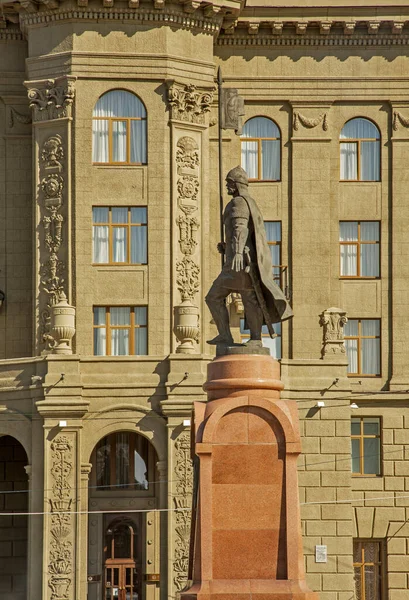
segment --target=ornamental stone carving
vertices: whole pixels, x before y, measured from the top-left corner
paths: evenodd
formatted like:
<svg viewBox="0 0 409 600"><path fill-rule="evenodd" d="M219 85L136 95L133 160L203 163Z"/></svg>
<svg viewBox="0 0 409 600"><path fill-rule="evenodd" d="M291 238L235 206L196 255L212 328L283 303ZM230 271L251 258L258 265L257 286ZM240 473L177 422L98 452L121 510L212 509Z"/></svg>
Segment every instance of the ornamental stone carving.
<svg viewBox="0 0 409 600"><path fill-rule="evenodd" d="M344 339L344 332L343 328L347 321L346 312L339 308L333 307L323 310L323 312L320 316L320 324L323 328L323 340L322 357L338 355L342 356L346 354Z"/></svg>
<svg viewBox="0 0 409 600"><path fill-rule="evenodd" d="M194 251L197 245L197 232L200 224L197 218L189 216L183 214L178 216L176 222L179 227L179 243L181 252L185 255L191 255Z"/></svg>
<svg viewBox="0 0 409 600"><path fill-rule="evenodd" d="M71 513L73 500L73 484L72 480L73 464L72 444L66 436L60 436L51 443L51 474L54 480L52 488L52 497L49 501L51 510L50 525L50 542L48 572L48 585L51 591L51 600L69 600L71 596L70 592L71 588L73 567L73 546L72 542L73 526Z"/></svg>
<svg viewBox="0 0 409 600"><path fill-rule="evenodd" d="M196 262L186 255L182 260L177 261L176 266L177 277L176 280L178 289L181 295L182 302L188 300L192 301L199 290L199 281L200 269Z"/></svg>
<svg viewBox="0 0 409 600"><path fill-rule="evenodd" d="M301 123L303 127L311 129L316 127L322 123L322 131L328 131L327 113L321 113L318 117L314 118L308 118L298 112L294 112L294 118L293 127L296 132L299 128L299 123Z"/></svg>
<svg viewBox="0 0 409 600"><path fill-rule="evenodd" d="M76 78L71 76L65 76L54 79L25 82L28 92L29 104L33 111L33 122L64 118L72 116L72 110L75 94L75 82Z"/></svg>
<svg viewBox="0 0 409 600"><path fill-rule="evenodd" d="M32 120L31 115L27 115L18 111L12 107L10 107L9 114L8 125L10 129L14 128L16 122L25 125L31 124Z"/></svg>
<svg viewBox="0 0 409 600"><path fill-rule="evenodd" d="M173 571L173 579L175 586L177 592L182 590L186 584L189 558L190 527L193 484L193 467L190 455L190 432L184 430L175 442L175 470L176 480L175 495L173 499L175 511L175 532L176 534L174 552Z"/></svg>
<svg viewBox="0 0 409 600"><path fill-rule="evenodd" d="M172 81L167 81L168 93L168 98L171 114L171 119L173 119L200 124L205 124L205 113L210 112L210 107L213 101L214 88L203 90L198 89L194 84L183 84Z"/></svg>
<svg viewBox="0 0 409 600"><path fill-rule="evenodd" d="M198 146L195 140L188 136L184 136L178 140L177 144L176 157L176 162L182 173L185 168L192 170L199 166L199 157Z"/></svg>
<svg viewBox="0 0 409 600"><path fill-rule="evenodd" d="M405 118L399 111L394 111L393 116L393 121L392 126L394 131L397 131L399 123L406 128L408 128L409 126L409 117Z"/></svg>
<svg viewBox="0 0 409 600"><path fill-rule="evenodd" d="M43 208L43 214L41 221L43 227L44 243L43 249L47 252L47 259L41 261L40 273L41 279L41 289L46 295L46 301L39 301L44 307L40 313L40 334L46 349L55 347L55 341L51 333L51 310L54 304L58 303L64 292L65 275L66 267L59 255L63 240L63 232L64 218L61 212L65 182L65 177L63 161L64 157L63 140L59 134L48 137L43 143L40 154L40 189L43 193L39 203Z"/></svg>

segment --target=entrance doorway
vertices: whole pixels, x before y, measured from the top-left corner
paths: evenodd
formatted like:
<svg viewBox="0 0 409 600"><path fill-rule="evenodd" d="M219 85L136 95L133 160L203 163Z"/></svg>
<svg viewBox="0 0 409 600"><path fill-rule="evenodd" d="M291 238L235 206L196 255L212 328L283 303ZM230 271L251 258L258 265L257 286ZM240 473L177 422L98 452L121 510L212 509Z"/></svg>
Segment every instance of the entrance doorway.
<svg viewBox="0 0 409 600"><path fill-rule="evenodd" d="M142 567L141 520L139 514L138 523L126 517L113 518L107 519L112 521L106 529L104 552L105 556L104 573L105 600L142 600Z"/></svg>

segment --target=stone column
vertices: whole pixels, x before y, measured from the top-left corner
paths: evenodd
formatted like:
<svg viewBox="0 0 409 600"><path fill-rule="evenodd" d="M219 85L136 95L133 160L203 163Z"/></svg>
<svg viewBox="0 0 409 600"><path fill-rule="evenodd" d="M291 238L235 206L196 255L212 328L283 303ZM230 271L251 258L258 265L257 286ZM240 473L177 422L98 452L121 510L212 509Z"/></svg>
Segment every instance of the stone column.
<svg viewBox="0 0 409 600"><path fill-rule="evenodd" d="M177 353L192 354L199 353L203 345L200 335L200 322L202 315L202 304L200 299L203 295L201 287L201 226L203 207L203 165L207 163L208 146L207 117L213 97L213 89L200 88L173 81L167 81L172 145L172 205L173 241L172 241L174 281L173 295L174 319L174 339L172 351Z"/></svg>
<svg viewBox="0 0 409 600"><path fill-rule="evenodd" d="M49 352L56 343L51 331L51 307L60 300L62 293L72 304L71 255L71 130L76 77L63 76L55 79L25 82L33 118L33 189L35 210L35 223L36 239L34 260L36 267L34 289L35 306L34 345L36 354Z"/></svg>
<svg viewBox="0 0 409 600"><path fill-rule="evenodd" d="M393 356L392 369L391 389L407 389L409 380L409 364L407 348L407 333L409 326L408 300L409 294L409 246L408 242L409 218L407 207L407 167L409 159L409 102L396 102L392 103L392 126L391 149L392 161L391 165L392 181L392 198L390 219L392 235L389 240L390 248L388 254L390 262L388 266L382 265L384 271L392 269L392 322L391 345L387 354ZM386 251L381 254L386 256Z"/></svg>
<svg viewBox="0 0 409 600"><path fill-rule="evenodd" d="M329 306L331 297L330 281L331 269L331 257L327 250L330 246L331 190L331 166L330 155L331 131L329 114L330 104L317 102L292 102L293 115L292 148L292 179L291 202L292 206L289 243L292 247L292 262L290 270L292 297L292 305L298 307L290 327L292 331L292 356L298 358L313 358L317 355L321 345L320 334L316 324L316 315L322 311L324 306Z"/></svg>

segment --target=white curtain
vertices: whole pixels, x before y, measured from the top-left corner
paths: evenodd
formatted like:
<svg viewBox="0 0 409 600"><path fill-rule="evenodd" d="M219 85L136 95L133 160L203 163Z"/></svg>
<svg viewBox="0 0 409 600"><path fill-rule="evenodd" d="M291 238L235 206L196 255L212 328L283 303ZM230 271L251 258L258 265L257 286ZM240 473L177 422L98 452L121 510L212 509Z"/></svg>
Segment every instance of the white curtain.
<svg viewBox="0 0 409 600"><path fill-rule="evenodd" d="M341 276L357 276L357 244L340 244L340 272ZM358 242L358 222L340 222L340 241L343 242Z"/></svg>
<svg viewBox="0 0 409 600"><path fill-rule="evenodd" d="M272 120L265 117L255 117L248 120L243 127L241 152L242 156L242 167L247 173L250 179L258 179L258 160L261 160L261 180L280 180L280 132L277 126ZM245 141L245 138L254 138L261 139L261 157L258 156L259 149L257 141ZM264 138L277 138L274 140L262 139Z"/></svg>
<svg viewBox="0 0 409 600"><path fill-rule="evenodd" d="M99 356L106 356L106 327L94 327L94 355ZM94 307L94 326L101 326L106 324L106 309L102 307Z"/></svg>
<svg viewBox="0 0 409 600"><path fill-rule="evenodd" d="M100 163L109 162L108 141L108 121L100 118L119 118L123 117L141 119L146 119L146 111L144 106L137 96L124 90L112 90L101 97L94 107L93 116L101 119L93 119L93 162ZM126 132L126 121L112 121L112 157L114 162L125 162L127 158L127 148L126 143L127 135L131 135L131 152L130 163L146 163L147 146L146 135L146 120L140 121L131 121L131 131Z"/></svg>
<svg viewBox="0 0 409 600"><path fill-rule="evenodd" d="M109 229L107 225L102 225L102 223L108 223L109 217L109 213L108 208L102 207L93 207L92 211L93 215L93 263L109 263ZM101 223L101 225L97 224Z"/></svg>
<svg viewBox="0 0 409 600"><path fill-rule="evenodd" d="M379 255L379 234L379 222L361 222L360 227L360 233L361 241L366 242L375 242L373 243L367 243L361 244L361 275L369 277L379 277L379 268L380 264Z"/></svg>
<svg viewBox="0 0 409 600"><path fill-rule="evenodd" d="M148 260L147 253L147 225L143 225L147 223L147 213L146 208L142 207L131 208L131 224L140 224L137 226L131 227L131 263L138 264L147 264Z"/></svg>
<svg viewBox="0 0 409 600"><path fill-rule="evenodd" d="M380 134L378 129L375 124L368 120L363 118L355 118L346 123L343 128L340 135L340 140L349 139L362 140L360 145L361 149L360 162L360 180L367 181L380 181ZM340 150L341 154L340 165L340 176L341 180L354 180L358 179L357 166L357 160L358 144L353 142L347 143L342 142ZM363 141L371 138L375 141Z"/></svg>
<svg viewBox="0 0 409 600"><path fill-rule="evenodd" d="M273 268L273 275L274 279L279 286L280 282L280 270L279 266L281 263L281 248L280 244L275 244L273 245L269 245L271 256ZM281 222L277 221L266 221L265 223L266 237L268 242L281 242Z"/></svg>
<svg viewBox="0 0 409 600"><path fill-rule="evenodd" d="M362 366L362 374L380 375L380 341L379 337L366 339L364 336L380 336L380 324L379 320L361 320L361 334L364 338L361 340L362 354L361 360Z"/></svg>
<svg viewBox="0 0 409 600"><path fill-rule="evenodd" d="M262 329L262 342L264 347L269 347L271 356L276 359L282 359L282 346L281 327L281 323L276 323L272 325L277 336L274 338L270 338L269 336L267 327L264 325ZM241 318L240 323L241 343L245 343L250 339L249 330L244 329L245 320Z"/></svg>
<svg viewBox="0 0 409 600"><path fill-rule="evenodd" d="M134 480L137 485L138 483L138 489L148 489L148 481L146 477L147 473L147 467L145 462L138 452L135 449L134 454Z"/></svg>
<svg viewBox="0 0 409 600"><path fill-rule="evenodd" d="M147 307L135 307L135 324L141 326L136 328L134 333L135 337L135 355L147 355Z"/></svg>
<svg viewBox="0 0 409 600"><path fill-rule="evenodd" d="M111 355L116 356L125 355L129 355L129 337L130 315L130 307L115 307L110 309L111 337ZM128 326L128 328L117 329L115 326Z"/></svg>
<svg viewBox="0 0 409 600"><path fill-rule="evenodd" d="M127 242L128 244L127 234L128 226L117 226L120 225L128 224L128 208L112 208L111 212L112 224L114 225L112 233L112 254L113 252L112 260L116 263L123 263L127 262Z"/></svg>
<svg viewBox="0 0 409 600"><path fill-rule="evenodd" d="M340 180L358 180L358 145L355 141L350 143L340 143Z"/></svg>
<svg viewBox="0 0 409 600"><path fill-rule="evenodd" d="M345 339L345 344L348 361L348 373L358 373L358 339ZM358 337L358 321L351 319L344 325L344 336L347 337L351 336Z"/></svg>

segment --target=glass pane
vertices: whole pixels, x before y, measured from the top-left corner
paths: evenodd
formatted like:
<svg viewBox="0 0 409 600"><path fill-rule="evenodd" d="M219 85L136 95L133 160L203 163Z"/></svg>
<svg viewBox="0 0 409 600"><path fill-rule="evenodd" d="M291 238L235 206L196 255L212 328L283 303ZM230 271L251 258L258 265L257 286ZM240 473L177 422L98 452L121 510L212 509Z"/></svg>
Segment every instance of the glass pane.
<svg viewBox="0 0 409 600"><path fill-rule="evenodd" d="M271 119L264 117L255 117L248 120L244 125L242 129L242 137L259 138L280 138L280 132L277 126Z"/></svg>
<svg viewBox="0 0 409 600"><path fill-rule="evenodd" d="M109 208L107 207L93 207L92 210L93 219L93 223L97 224L98 223L108 223L109 221Z"/></svg>
<svg viewBox="0 0 409 600"><path fill-rule="evenodd" d="M131 263L136 264L147 264L147 226L135 226L131 228Z"/></svg>
<svg viewBox="0 0 409 600"><path fill-rule="evenodd" d="M135 355L147 355L147 327L135 328Z"/></svg>
<svg viewBox="0 0 409 600"><path fill-rule="evenodd" d="M362 563L362 548L363 546L362 542L354 540L353 543L353 562L356 563Z"/></svg>
<svg viewBox="0 0 409 600"><path fill-rule="evenodd" d="M363 433L366 435L379 435L380 431L380 422L379 418L373 418L365 417L363 420Z"/></svg>
<svg viewBox="0 0 409 600"><path fill-rule="evenodd" d="M114 227L112 231L113 244L112 253L112 261L114 262L123 263L127 262L127 227Z"/></svg>
<svg viewBox="0 0 409 600"><path fill-rule="evenodd" d="M360 264L361 270L361 275L368 277L379 277L379 244L361 244L360 248L361 250Z"/></svg>
<svg viewBox="0 0 409 600"><path fill-rule="evenodd" d="M109 124L107 120L93 119L92 124L92 136L93 140L92 145L92 159L94 163L105 163L109 162L108 139Z"/></svg>
<svg viewBox="0 0 409 600"><path fill-rule="evenodd" d="M249 329L245 329L245 321L244 319L240 319L240 333L245 334L249 334Z"/></svg>
<svg viewBox="0 0 409 600"><path fill-rule="evenodd" d="M129 433L123 432L116 434L116 485L129 484Z"/></svg>
<svg viewBox="0 0 409 600"><path fill-rule="evenodd" d="M110 449L109 438L105 437L98 443L96 451L96 482L97 486L108 486L110 483Z"/></svg>
<svg viewBox="0 0 409 600"><path fill-rule="evenodd" d="M366 565L364 569L365 575L365 599L378 600L380 599L380 587L379 568L376 566L370 566Z"/></svg>
<svg viewBox="0 0 409 600"><path fill-rule="evenodd" d="M370 138L379 139L380 137L378 128L370 121L366 119L362 118L354 118L346 123L343 128L340 135L340 139L359 139Z"/></svg>
<svg viewBox="0 0 409 600"><path fill-rule="evenodd" d="M128 208L126 207L115 207L111 209L111 213L112 223L115 224L127 224L128 222Z"/></svg>
<svg viewBox="0 0 409 600"><path fill-rule="evenodd" d="M118 356L129 355L129 329L111 329L111 356Z"/></svg>
<svg viewBox="0 0 409 600"><path fill-rule="evenodd" d="M117 325L130 325L130 307L112 307L110 310L110 318L112 326Z"/></svg>
<svg viewBox="0 0 409 600"><path fill-rule="evenodd" d="M241 147L241 165L243 169L247 172L249 179L258 179L258 144L255 140L254 142L242 142Z"/></svg>
<svg viewBox="0 0 409 600"><path fill-rule="evenodd" d="M282 347L281 340L282 340L281 336L277 336L276 338L272 338L264 336L262 338L263 346L270 348L270 353L272 357L278 360L282 358ZM273 327L276 328L276 326Z"/></svg>
<svg viewBox="0 0 409 600"><path fill-rule="evenodd" d="M340 143L340 180L357 180L358 176L357 165L358 148L357 143L352 142L350 143Z"/></svg>
<svg viewBox="0 0 409 600"><path fill-rule="evenodd" d="M93 263L109 263L109 230L108 226L93 226Z"/></svg>
<svg viewBox="0 0 409 600"><path fill-rule="evenodd" d="M360 176L361 180L370 181L380 181L380 142L362 142L361 144L361 172Z"/></svg>
<svg viewBox="0 0 409 600"><path fill-rule="evenodd" d="M343 221L345 222L340 222L340 241L358 241L358 222L347 222Z"/></svg>
<svg viewBox="0 0 409 600"><path fill-rule="evenodd" d="M147 222L147 211L146 207L135 207L131 208L131 223L137 223L146 224Z"/></svg>
<svg viewBox="0 0 409 600"><path fill-rule="evenodd" d="M262 160L261 179L277 181L280 179L280 141L268 140L262 140L261 145Z"/></svg>
<svg viewBox="0 0 409 600"><path fill-rule="evenodd" d="M351 421L351 434L354 435L360 435L361 431L361 422L360 418L352 418Z"/></svg>
<svg viewBox="0 0 409 600"><path fill-rule="evenodd" d="M147 323L147 307L135 307L135 324L138 325L146 325Z"/></svg>
<svg viewBox="0 0 409 600"><path fill-rule="evenodd" d="M340 247L340 272L341 276L355 276L358 274L357 267L357 245L343 244Z"/></svg>
<svg viewBox="0 0 409 600"><path fill-rule="evenodd" d="M106 327L99 327L94 329L94 356L106 356Z"/></svg>
<svg viewBox="0 0 409 600"><path fill-rule="evenodd" d="M362 354L361 360L361 364L362 374L375 375L380 375L380 339L367 339L363 338L361 342Z"/></svg>
<svg viewBox="0 0 409 600"><path fill-rule="evenodd" d="M130 122L131 128L131 157L130 159L131 163L146 164L147 160L147 147L146 120L134 120Z"/></svg>
<svg viewBox="0 0 409 600"><path fill-rule="evenodd" d="M380 562L380 546L379 542L363 542L364 554L364 558L366 563L375 563Z"/></svg>
<svg viewBox="0 0 409 600"><path fill-rule="evenodd" d="M369 319L365 319L361 321L361 328L362 336L379 336L380 334L380 322L378 319L374 320Z"/></svg>
<svg viewBox="0 0 409 600"><path fill-rule="evenodd" d="M353 439L351 440L352 452L352 473L360 473L360 441L357 439Z"/></svg>
<svg viewBox="0 0 409 600"><path fill-rule="evenodd" d="M358 373L358 344L357 340L346 339L345 342L346 352L348 360L348 373Z"/></svg>
<svg viewBox="0 0 409 600"><path fill-rule="evenodd" d="M380 438L364 438L364 474L373 474L380 475Z"/></svg>
<svg viewBox="0 0 409 600"><path fill-rule="evenodd" d="M106 308L104 307L94 307L94 325L104 325L106 322Z"/></svg>
<svg viewBox="0 0 409 600"><path fill-rule="evenodd" d="M344 335L347 336L358 336L358 320L350 319L344 326Z"/></svg>
<svg viewBox="0 0 409 600"><path fill-rule="evenodd" d="M267 241L269 241L276 242L281 241L281 222L279 221L266 221L264 222L265 228Z"/></svg>
<svg viewBox="0 0 409 600"><path fill-rule="evenodd" d="M113 162L127 162L127 121L112 121L112 158Z"/></svg>
<svg viewBox="0 0 409 600"><path fill-rule="evenodd" d="M379 241L379 222L376 221L372 222L360 222L360 233L361 241Z"/></svg>
<svg viewBox="0 0 409 600"><path fill-rule="evenodd" d="M111 90L99 98L94 108L93 115L95 117L146 117L146 111L144 106L140 99L132 93L124 90Z"/></svg>
<svg viewBox="0 0 409 600"><path fill-rule="evenodd" d="M361 569L360 567L359 567L355 567L354 570L355 591L355 599L353 600L363 600L362 593Z"/></svg>
<svg viewBox="0 0 409 600"><path fill-rule="evenodd" d="M134 483L138 485L138 489L148 489L148 479L147 481L148 469L147 464L143 457L146 457L148 453L146 446L142 450L142 448L135 449L134 454ZM139 440L141 436L138 436L137 440Z"/></svg>

